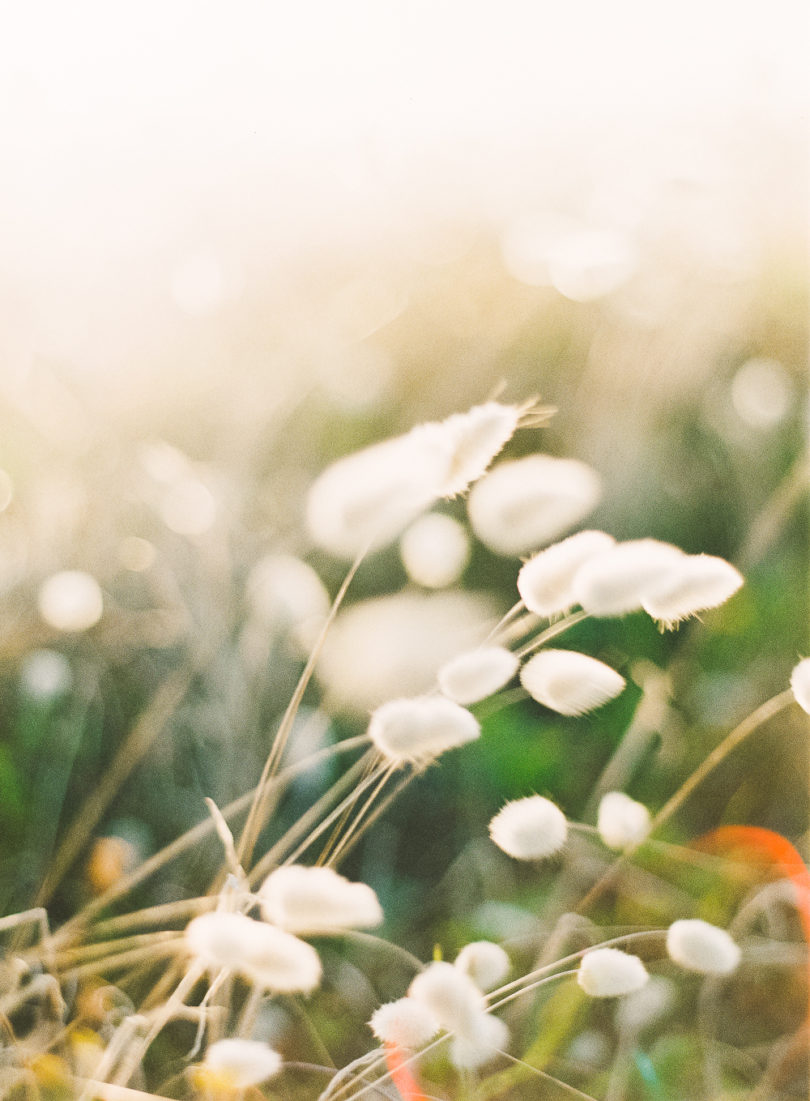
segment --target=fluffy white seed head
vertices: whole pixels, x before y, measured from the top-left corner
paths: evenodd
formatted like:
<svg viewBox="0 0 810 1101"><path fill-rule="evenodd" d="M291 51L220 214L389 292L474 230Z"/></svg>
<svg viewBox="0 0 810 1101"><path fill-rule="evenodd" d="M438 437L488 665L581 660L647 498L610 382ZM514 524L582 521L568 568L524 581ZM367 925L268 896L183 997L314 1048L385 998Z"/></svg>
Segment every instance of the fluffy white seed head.
<svg viewBox="0 0 810 1101"><path fill-rule="evenodd" d="M390 543L421 513L439 499L464 492L472 481L480 477L517 428L522 409L491 402L438 422L419 425L406 434L372 446L339 460L324 471L310 488L307 505L307 522L315 542L338 557L352 558L369 544L374 549Z"/></svg>
<svg viewBox="0 0 810 1101"><path fill-rule="evenodd" d="M52 575L41 585L38 595L38 608L43 620L50 626L62 632L79 632L91 628L100 620L103 613L103 597L101 589L95 578L83 571L67 570Z"/></svg>
<svg viewBox="0 0 810 1101"><path fill-rule="evenodd" d="M671 574L653 588L641 602L645 611L669 629L681 621L709 609L717 607L731 597L743 585L743 577L735 567L720 557L701 554L697 555L685 555L674 567Z"/></svg>
<svg viewBox="0 0 810 1101"><path fill-rule="evenodd" d="M460 704L472 704L494 694L513 678L519 668L519 660L512 652L500 646L486 646L460 655L443 665L437 675L439 686L444 695Z"/></svg>
<svg viewBox="0 0 810 1101"><path fill-rule="evenodd" d="M453 965L468 975L480 990L488 991L499 985L509 971L510 963L507 953L498 945L489 941L476 941L463 946Z"/></svg>
<svg viewBox="0 0 810 1101"><path fill-rule="evenodd" d="M372 742L388 761L395 764L427 762L446 751L476 739L480 734L480 726L471 713L452 701L441 697L421 697L413 699L397 699L384 704L373 713L368 731Z"/></svg>
<svg viewBox="0 0 810 1101"><path fill-rule="evenodd" d="M644 965L638 957L614 948L599 948L588 952L583 956L577 975L578 984L590 997L614 997L629 994L642 988L648 980L648 974Z"/></svg>
<svg viewBox="0 0 810 1101"><path fill-rule="evenodd" d="M576 533L536 554L525 563L518 574L517 585L521 597L528 610L545 618L564 614L578 601L573 589L573 580L578 570L588 561L615 545L613 537L601 531L586 530Z"/></svg>
<svg viewBox="0 0 810 1101"><path fill-rule="evenodd" d="M741 952L739 947L725 930L699 919L683 919L675 922L667 929L666 948L671 959L685 969L705 974L727 975L734 971L740 962Z"/></svg>
<svg viewBox="0 0 810 1101"><path fill-rule="evenodd" d="M621 693L625 685L625 679L609 666L589 656L574 651L560 650L544 650L531 658L521 669L521 683L532 698L550 709L567 716L580 715L601 706Z"/></svg>
<svg viewBox="0 0 810 1101"><path fill-rule="evenodd" d="M563 813L554 803L539 794L508 803L494 816L489 825L490 837L496 845L513 858L523 860L539 860L547 858L559 851L565 843L567 836L567 822Z"/></svg>
<svg viewBox="0 0 810 1101"><path fill-rule="evenodd" d="M430 964L414 978L408 990L408 996L428 1008L434 1016L441 1028L464 1035L473 1034L478 1017L485 1012L486 1005L483 995L470 976L446 961L438 961Z"/></svg>
<svg viewBox="0 0 810 1101"><path fill-rule="evenodd" d="M195 917L185 929L185 939L188 950L211 970L234 970L258 986L276 992L309 992L319 984L322 969L318 955L312 946L281 929L238 913L212 912Z"/></svg>
<svg viewBox="0 0 810 1101"><path fill-rule="evenodd" d="M488 1063L506 1047L509 1039L509 1030L503 1021L486 1012L480 1012L473 1017L465 1031L456 1034L450 1044L449 1055L452 1062L458 1069L476 1069Z"/></svg>
<svg viewBox="0 0 810 1101"><path fill-rule="evenodd" d="M240 1038L231 1038L217 1041L208 1047L203 1065L206 1070L214 1072L218 1083L236 1090L258 1085L277 1074L281 1070L282 1062L280 1054L264 1043Z"/></svg>
<svg viewBox="0 0 810 1101"><path fill-rule="evenodd" d="M352 882L328 867L290 865L277 868L265 879L258 892L263 915L270 922L288 932L303 935L335 933L350 929L376 928L383 920L383 913L374 890L364 883Z"/></svg>
<svg viewBox="0 0 810 1101"><path fill-rule="evenodd" d="M597 820L597 828L602 841L608 848L619 851L641 843L649 833L651 821L650 813L646 806L621 792L608 792L602 798L599 805Z"/></svg>
<svg viewBox="0 0 810 1101"><path fill-rule="evenodd" d="M475 407L465 413L452 415L441 422L425 425L419 431L430 437L435 447L446 455L446 465L440 496L452 497L465 492L470 485L481 477L517 429L523 411L520 407L492 401Z"/></svg>
<svg viewBox="0 0 810 1101"><path fill-rule="evenodd" d="M804 658L793 669L790 680L790 685L796 701L803 710L810 714L810 658Z"/></svg>
<svg viewBox="0 0 810 1101"><path fill-rule="evenodd" d="M475 485L469 497L469 515L475 533L486 546L501 555L519 555L527 553L558 538L581 521L597 505L601 492L601 481L592 469L579 461L542 455L535 455L502 463Z"/></svg>
<svg viewBox="0 0 810 1101"><path fill-rule="evenodd" d="M405 997L396 1001L382 1005L373 1014L369 1024L374 1034L381 1042L412 1050L418 1049L431 1040L439 1030L440 1025L430 1008L421 1001L411 997Z"/></svg>
<svg viewBox="0 0 810 1101"><path fill-rule="evenodd" d="M589 613L596 616L620 616L641 608L643 602L652 591L668 583L686 556L678 547L652 539L643 539L620 543L583 564L575 575L572 588L576 601Z"/></svg>
<svg viewBox="0 0 810 1101"><path fill-rule="evenodd" d="M470 553L469 540L464 527L451 517L438 513L431 513L417 519L403 534L400 544L400 550L402 561L409 578L417 584L430 589L440 589L454 584L461 575L468 562Z"/></svg>

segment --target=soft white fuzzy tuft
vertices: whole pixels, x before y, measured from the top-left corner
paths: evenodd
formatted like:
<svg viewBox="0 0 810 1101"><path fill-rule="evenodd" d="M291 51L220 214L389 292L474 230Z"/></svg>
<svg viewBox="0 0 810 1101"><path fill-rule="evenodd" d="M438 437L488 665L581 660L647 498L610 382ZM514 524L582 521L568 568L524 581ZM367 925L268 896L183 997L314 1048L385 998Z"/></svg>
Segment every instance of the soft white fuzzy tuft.
<svg viewBox="0 0 810 1101"><path fill-rule="evenodd" d="M380 924L384 916L375 892L365 883L352 882L328 867L292 865L277 868L264 881L258 892L263 914L268 921L289 932L301 935L336 933L350 929L372 928Z"/></svg>
<svg viewBox="0 0 810 1101"><path fill-rule="evenodd" d="M620 616L640 609L644 600L652 591L663 586L676 576L678 567L686 556L678 547L651 539L643 539L621 543L584 563L574 577L572 588L577 602L589 613L596 616Z"/></svg>
<svg viewBox="0 0 810 1101"><path fill-rule="evenodd" d="M497 692L515 676L519 666L519 660L512 652L500 646L486 646L460 655L443 665L438 673L439 686L444 695L460 704L473 704Z"/></svg>
<svg viewBox="0 0 810 1101"><path fill-rule="evenodd" d="M403 534L400 544L400 552L403 564L410 579L417 584L430 589L441 589L453 584L459 579L469 559L470 549L468 536L463 526L451 517L438 513L431 513L417 519Z"/></svg>
<svg viewBox="0 0 810 1101"><path fill-rule="evenodd" d="M717 607L731 597L743 585L743 577L736 568L722 558L701 554L685 556L674 567L671 574L653 588L642 601L642 606L647 613L668 628L703 611Z"/></svg>
<svg viewBox="0 0 810 1101"><path fill-rule="evenodd" d="M453 965L468 975L480 990L488 991L500 984L509 971L510 963L507 953L498 945L489 941L476 941L463 946Z"/></svg>
<svg viewBox="0 0 810 1101"><path fill-rule="evenodd" d="M596 506L601 494L601 483L596 473L585 464L575 460L557 458L545 455L534 455L502 463L474 485L469 498L469 515L475 533L486 546L497 553L510 556L529 553L558 538L577 524Z"/></svg>
<svg viewBox="0 0 810 1101"><path fill-rule="evenodd" d="M667 951L671 959L685 969L705 974L727 975L734 971L739 964L742 952L727 931L699 919L683 919L675 922L668 929L666 941Z"/></svg>
<svg viewBox="0 0 810 1101"><path fill-rule="evenodd" d="M465 492L471 484L480 478L517 429L522 412L520 407L492 401L472 408L466 413L452 415L441 422L424 425L414 430L430 439L433 446L447 457L440 496L453 497Z"/></svg>
<svg viewBox="0 0 810 1101"><path fill-rule="evenodd" d="M508 803L494 816L489 825L490 837L496 845L513 858L523 860L541 860L551 856L562 848L567 838L567 822L563 813L554 803L539 794Z"/></svg>
<svg viewBox="0 0 810 1101"><path fill-rule="evenodd" d="M609 666L587 655L567 650L543 650L530 659L521 669L521 683L532 698L550 709L567 716L580 715L599 707L620 694L626 684L624 678Z"/></svg>
<svg viewBox="0 0 810 1101"><path fill-rule="evenodd" d="M810 714L810 658L805 658L796 665L791 673L790 686L796 701L803 710Z"/></svg>
<svg viewBox="0 0 810 1101"><path fill-rule="evenodd" d="M608 947L594 949L583 956L577 975L577 980L581 988L591 997L614 997L629 994L642 988L648 980L648 974L640 958L617 949Z"/></svg>
<svg viewBox="0 0 810 1101"><path fill-rule="evenodd" d="M451 964L441 960L430 964L414 978L408 990L408 996L429 1009L444 1030L465 1034L471 1034L480 1015L485 1012L486 1004L482 993L470 977Z"/></svg>
<svg viewBox="0 0 810 1101"><path fill-rule="evenodd" d="M608 792L601 799L598 810L597 827L601 839L608 848L619 851L641 843L649 833L651 821L650 813L646 806L621 792Z"/></svg>
<svg viewBox="0 0 810 1101"><path fill-rule="evenodd" d="M586 530L577 533L551 546L535 555L525 563L518 574L517 585L520 596L528 610L543 617L552 617L566 613L578 601L573 589L573 582L577 572L585 563L615 545L613 537L601 531Z"/></svg>
<svg viewBox="0 0 810 1101"><path fill-rule="evenodd" d="M451 1042L449 1052L451 1061L458 1069L476 1069L488 1063L506 1047L509 1039L509 1030L503 1021L484 1011L475 1016L466 1030L455 1035Z"/></svg>
<svg viewBox="0 0 810 1101"><path fill-rule="evenodd" d="M474 740L480 735L480 726L471 713L452 701L441 697L420 697L413 699L392 700L378 708L372 715L369 730L371 741L389 762L396 764L419 763L431 760L446 751Z"/></svg>
<svg viewBox="0 0 810 1101"><path fill-rule="evenodd" d="M377 1039L384 1043L389 1043L411 1050L418 1049L431 1040L439 1030L440 1026L436 1017L429 1007L421 1001L411 997L406 997L380 1006L372 1016L369 1025Z"/></svg>
<svg viewBox="0 0 810 1101"><path fill-rule="evenodd" d="M319 984L322 971L319 956L313 947L291 934L266 923L254 920L240 913L212 912L195 917L185 929L185 939L189 951L211 970L230 970L238 972L257 986L280 993L311 991Z"/></svg>
<svg viewBox="0 0 810 1101"><path fill-rule="evenodd" d="M237 1038L219 1040L208 1047L203 1065L206 1069L216 1072L218 1081L224 1081L230 1088L242 1090L257 1085L278 1074L282 1066L281 1055L266 1044L256 1041Z"/></svg>

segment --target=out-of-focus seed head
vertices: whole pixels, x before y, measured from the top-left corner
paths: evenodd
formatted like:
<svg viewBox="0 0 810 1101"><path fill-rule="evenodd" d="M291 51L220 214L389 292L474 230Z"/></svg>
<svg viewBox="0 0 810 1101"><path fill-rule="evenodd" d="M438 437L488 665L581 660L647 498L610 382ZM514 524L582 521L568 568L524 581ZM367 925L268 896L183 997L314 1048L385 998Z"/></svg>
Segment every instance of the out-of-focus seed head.
<svg viewBox="0 0 810 1101"><path fill-rule="evenodd" d="M439 686L444 695L460 704L473 704L497 692L513 678L519 667L519 660L513 653L503 647L487 646L462 654L443 665L438 673Z"/></svg>
<svg viewBox="0 0 810 1101"><path fill-rule="evenodd" d="M439 1030L440 1025L430 1008L421 1001L411 997L406 997L379 1007L372 1016L369 1025L377 1039L384 1043L389 1043L410 1050L418 1049L431 1040Z"/></svg>
<svg viewBox="0 0 810 1101"><path fill-rule="evenodd" d="M518 574L517 585L521 597L527 609L540 616L550 617L564 614L578 601L572 587L574 578L581 565L616 545L613 537L603 532L587 530L576 533L536 554L525 563Z"/></svg>
<svg viewBox="0 0 810 1101"><path fill-rule="evenodd" d="M480 726L471 713L452 701L441 697L419 697L421 698L392 700L378 708L372 715L369 731L370 740L390 763L398 764L427 762L448 750L477 739L480 734Z"/></svg>
<svg viewBox="0 0 810 1101"><path fill-rule="evenodd" d="M83 571L69 570L51 575L41 586L38 595L38 604L40 615L49 626L64 632L79 632L89 629L99 622L103 613L103 597L101 589L95 578Z"/></svg>
<svg viewBox="0 0 810 1101"><path fill-rule="evenodd" d="M451 517L438 513L431 513L417 519L403 534L400 544L400 550L402 561L409 578L417 584L430 589L441 589L453 584L459 579L467 564L470 554L469 539L463 526Z"/></svg>
<svg viewBox="0 0 810 1101"><path fill-rule="evenodd" d="M651 823L651 816L647 807L621 792L608 792L602 798L599 805L597 820L597 829L602 840L608 848L619 851L641 843L648 835Z"/></svg>
<svg viewBox="0 0 810 1101"><path fill-rule="evenodd" d="M541 860L551 856L562 848L567 838L567 824L564 814L554 803L539 794L508 803L491 819L489 827L490 837L499 848L513 858L521 860Z"/></svg>
<svg viewBox="0 0 810 1101"><path fill-rule="evenodd" d="M617 1005L615 1016L618 1027L630 1033L638 1033L656 1023L674 1007L676 1000L676 986L671 980L663 976L653 975L641 989L623 998Z"/></svg>
<svg viewBox="0 0 810 1101"><path fill-rule="evenodd" d="M810 714L810 658L804 658L794 668L791 674L790 685L796 701L803 710Z"/></svg>
<svg viewBox="0 0 810 1101"><path fill-rule="evenodd" d="M318 954L312 946L285 931L238 913L212 912L195 917L185 929L185 939L188 950L211 970L234 970L260 987L280 993L311 991L319 984L322 970Z"/></svg>
<svg viewBox="0 0 810 1101"><path fill-rule="evenodd" d="M671 959L685 969L704 974L726 975L734 971L740 963L741 950L727 931L700 919L683 919L675 922L667 929L666 948Z"/></svg>
<svg viewBox="0 0 810 1101"><path fill-rule="evenodd" d="M589 656L574 651L560 650L543 650L530 659L521 669L521 683L532 698L550 709L567 716L580 715L601 706L621 693L625 685L625 679L609 666Z"/></svg>
<svg viewBox="0 0 810 1101"><path fill-rule="evenodd" d="M736 568L722 558L702 554L698 555L685 555L681 561L677 562L670 575L652 589L642 601L643 610L670 629L681 621L709 609L717 607L731 597L743 585L743 577Z"/></svg>
<svg viewBox="0 0 810 1101"><path fill-rule="evenodd" d="M314 643L328 615L331 602L325 586L313 568L302 560L287 554L273 554L260 559L251 571L247 583L247 599L254 617L262 626L275 633L288 632L293 642L301 649L308 652Z"/></svg>
<svg viewBox="0 0 810 1101"><path fill-rule="evenodd" d="M648 980L648 974L643 963L638 957L614 948L596 948L583 956L577 975L578 984L590 997L614 997L629 994L642 988Z"/></svg>
<svg viewBox="0 0 810 1101"><path fill-rule="evenodd" d="M383 913L375 892L365 883L352 882L328 867L290 865L277 868L264 881L258 892L263 915L271 923L288 932L303 935L336 933L351 929L373 928L383 921Z"/></svg>
<svg viewBox="0 0 810 1101"><path fill-rule="evenodd" d="M465 945L459 953L453 965L468 975L480 990L487 991L499 985L509 971L510 963L507 953L498 945L489 941L476 941Z"/></svg>
<svg viewBox="0 0 810 1101"><path fill-rule="evenodd" d="M472 1032L480 1014L485 1013L486 1005L482 992L467 974L447 962L439 961L430 964L414 978L408 990L408 996L428 1008L443 1029L464 1034Z"/></svg>
<svg viewBox="0 0 810 1101"><path fill-rule="evenodd" d="M533 455L525 458L502 463L478 482L471 492L469 500L469 516L475 533L486 546L497 553L510 556L529 553L558 538L577 524L596 506L601 494L601 483L597 474L587 465L576 460L562 459L544 455Z"/></svg>
<svg viewBox="0 0 810 1101"><path fill-rule="evenodd" d="M577 602L593 616L621 616L640 609L643 602L652 591L668 583L686 555L678 547L652 539L643 539L620 543L584 563L576 573L571 587Z"/></svg>
<svg viewBox="0 0 810 1101"><path fill-rule="evenodd" d="M238 1038L230 1038L217 1041L208 1047L203 1065L206 1071L212 1072L217 1084L233 1090L242 1090L258 1085L276 1075L282 1069L281 1055L266 1044L256 1041Z"/></svg>
<svg viewBox="0 0 810 1101"><path fill-rule="evenodd" d="M468 1024L467 1028L454 1036L451 1042L449 1052L451 1062L459 1069L476 1069L491 1061L506 1047L509 1039L509 1030L503 1021L486 1012L479 1012Z"/></svg>

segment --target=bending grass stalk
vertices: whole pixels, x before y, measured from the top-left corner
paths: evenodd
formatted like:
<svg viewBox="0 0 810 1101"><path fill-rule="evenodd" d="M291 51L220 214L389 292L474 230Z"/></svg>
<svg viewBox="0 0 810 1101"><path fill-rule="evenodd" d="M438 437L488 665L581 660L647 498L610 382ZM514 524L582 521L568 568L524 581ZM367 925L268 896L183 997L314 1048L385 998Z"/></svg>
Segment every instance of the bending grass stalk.
<svg viewBox="0 0 810 1101"><path fill-rule="evenodd" d="M792 703L795 699L792 690L788 689L766 701L750 714L720 742L670 798L650 823L650 835L675 814L696 789L725 758L758 728ZM576 908L578 913L587 910L615 880L645 841L626 850L588 892Z"/></svg>
<svg viewBox="0 0 810 1101"><path fill-rule="evenodd" d="M516 656L521 660L570 628L581 622L588 617L589 613L583 610L571 614L551 625L529 642L516 651Z"/></svg>
<svg viewBox="0 0 810 1101"><path fill-rule="evenodd" d="M334 835L326 849L316 863L333 867L336 866L341 856L354 841L355 837L359 836L363 829L362 820L367 815L398 766L392 762L384 771L376 788L370 793L363 806L359 808L355 817L346 828L338 841Z"/></svg>
<svg viewBox="0 0 810 1101"><path fill-rule="evenodd" d="M176 858L195 846L210 834L215 833L215 822L207 815L203 820L150 858L123 879L88 904L52 935L51 942L57 944L81 928L98 913L117 900ZM351 751L368 742L367 734L362 734L324 748L286 768L276 777L276 783L282 785L321 761L330 757ZM221 813L226 820L247 809L256 789L251 790L224 808ZM148 914L151 910L143 910L141 914ZM180 906L183 902L168 904Z"/></svg>
<svg viewBox="0 0 810 1101"><path fill-rule="evenodd" d="M264 766L248 815L247 820L237 845L237 856L241 867L246 867L250 862L255 845L264 822L264 813L269 783L280 762L306 689L309 684L329 631L352 581L373 542L373 536L353 561L336 595L323 626L302 672L280 724Z"/></svg>

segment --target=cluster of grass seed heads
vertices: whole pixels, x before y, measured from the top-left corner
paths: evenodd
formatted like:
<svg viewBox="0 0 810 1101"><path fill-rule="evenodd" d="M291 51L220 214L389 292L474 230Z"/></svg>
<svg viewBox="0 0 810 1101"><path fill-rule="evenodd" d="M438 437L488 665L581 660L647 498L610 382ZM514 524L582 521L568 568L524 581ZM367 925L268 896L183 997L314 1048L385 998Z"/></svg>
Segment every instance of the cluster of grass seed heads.
<svg viewBox="0 0 810 1101"><path fill-rule="evenodd" d="M500 690L514 677L518 670L519 660L512 652L502 646L483 646L478 649L461 654L441 667L437 676L439 686L444 695L460 704L469 705L484 699Z"/></svg>
<svg viewBox="0 0 810 1101"><path fill-rule="evenodd" d="M464 571L470 556L470 546L466 531L458 521L449 516L435 512L419 517L404 533L400 541L400 556L409 578L418 585L430 589L441 589L454 584Z"/></svg>
<svg viewBox="0 0 810 1101"><path fill-rule="evenodd" d="M564 814L552 801L540 795L533 795L506 804L490 821L489 831L492 841L504 852L515 859L528 861L543 860L557 853L565 844L567 837L567 822Z"/></svg>
<svg viewBox="0 0 810 1101"><path fill-rule="evenodd" d="M468 975L479 989L485 992L497 987L508 974L510 967L509 957L502 947L490 941L476 941L469 943L462 948L454 962L455 967Z"/></svg>
<svg viewBox="0 0 810 1101"><path fill-rule="evenodd" d="M413 997L406 996L395 1001L384 1004L377 1009L372 1016L369 1025L375 1037L385 1044L390 1044L410 1050L417 1050L426 1044L437 1034L441 1027L436 1017L428 1006Z"/></svg>
<svg viewBox="0 0 810 1101"><path fill-rule="evenodd" d="M594 658L575 651L551 649L542 650L531 658L521 669L520 677L522 685L532 698L552 710L566 716L578 716L601 706L620 694L626 683L623 677L609 666Z"/></svg>
<svg viewBox="0 0 810 1101"><path fill-rule="evenodd" d="M577 980L580 987L591 997L603 998L627 995L641 989L648 980L648 973L640 958L616 948L605 947L591 950L584 955L577 973Z"/></svg>
<svg viewBox="0 0 810 1101"><path fill-rule="evenodd" d="M589 560L603 553L615 544L613 537L601 531L582 530L534 555L523 565L518 575L517 585L520 596L528 610L538 615L549 618L565 614L578 602L574 587L574 580L580 568Z"/></svg>
<svg viewBox="0 0 810 1101"><path fill-rule="evenodd" d="M727 931L700 919L682 919L673 923L667 931L666 948L671 959L686 970L712 975L727 975L737 969L741 959L741 950Z"/></svg>
<svg viewBox="0 0 810 1101"><path fill-rule="evenodd" d="M426 697L391 700L376 709L372 715L368 731L371 741L387 761L395 765L425 763L452 749L474 740L480 736L480 725L473 715L453 701L440 696Z"/></svg>
<svg viewBox="0 0 810 1101"><path fill-rule="evenodd" d="M508 1043L508 1029L504 1023L487 1012L486 1002L481 990L465 970L449 963L438 961L427 966L413 981L408 991L408 996L427 1007L443 1029L453 1036L450 1047L450 1059L456 1066L473 1069L486 1063Z"/></svg>
<svg viewBox="0 0 810 1101"><path fill-rule="evenodd" d="M651 823L651 816L648 807L624 794L623 792L607 792L600 801L597 816L597 827L600 837L605 845L612 850L620 851L640 844L649 834Z"/></svg>
<svg viewBox="0 0 810 1101"><path fill-rule="evenodd" d="M300 935L321 935L353 929L373 928L381 923L384 915L376 894L370 886L360 882L352 882L329 867L289 865L277 868L266 878L258 891L262 912L267 921L288 932Z"/></svg>
<svg viewBox="0 0 810 1101"><path fill-rule="evenodd" d="M188 951L211 972L231 971L239 974L257 987L278 993L310 992L318 986L322 973L319 955L313 947L295 936L266 922L254 920L240 913L228 912L212 912L195 917L185 929L185 941Z"/></svg>

